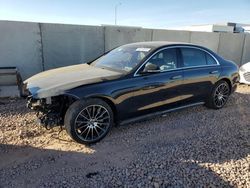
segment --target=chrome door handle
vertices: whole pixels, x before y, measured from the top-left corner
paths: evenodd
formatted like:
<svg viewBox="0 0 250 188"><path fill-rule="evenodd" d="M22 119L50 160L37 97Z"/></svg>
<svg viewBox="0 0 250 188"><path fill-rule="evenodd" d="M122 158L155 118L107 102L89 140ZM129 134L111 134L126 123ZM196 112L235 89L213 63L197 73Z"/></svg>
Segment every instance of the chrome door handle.
<svg viewBox="0 0 250 188"><path fill-rule="evenodd" d="M142 89L144 90L153 89L164 86L164 83L159 83L161 82L149 85L144 85L146 86Z"/></svg>
<svg viewBox="0 0 250 188"><path fill-rule="evenodd" d="M147 89L153 89L157 88L157 86L148 86Z"/></svg>
<svg viewBox="0 0 250 188"><path fill-rule="evenodd" d="M217 74L219 72L217 71L213 71L209 72L209 74Z"/></svg>
<svg viewBox="0 0 250 188"><path fill-rule="evenodd" d="M183 78L182 77L182 75L176 75L178 76L174 76L169 79L174 80L175 80Z"/></svg>

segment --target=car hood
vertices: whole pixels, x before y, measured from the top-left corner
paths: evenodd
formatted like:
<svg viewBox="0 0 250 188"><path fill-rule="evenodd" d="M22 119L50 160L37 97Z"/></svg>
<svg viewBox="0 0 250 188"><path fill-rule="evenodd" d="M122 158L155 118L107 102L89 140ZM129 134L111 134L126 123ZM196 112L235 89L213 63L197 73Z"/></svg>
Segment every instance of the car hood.
<svg viewBox="0 0 250 188"><path fill-rule="evenodd" d="M101 82L115 79L121 76L122 73L96 67L86 64L79 64L81 65L76 65L59 68L39 73L24 81L25 90L26 88L30 92L33 98L43 98L55 96L65 93L65 91L79 86Z"/></svg>

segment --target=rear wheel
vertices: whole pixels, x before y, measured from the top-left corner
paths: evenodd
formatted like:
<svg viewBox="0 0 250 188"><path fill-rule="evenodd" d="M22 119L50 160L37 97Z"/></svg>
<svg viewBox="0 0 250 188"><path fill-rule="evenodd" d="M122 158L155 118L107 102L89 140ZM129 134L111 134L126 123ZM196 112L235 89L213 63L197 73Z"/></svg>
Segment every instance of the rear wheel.
<svg viewBox="0 0 250 188"><path fill-rule="evenodd" d="M210 95L207 104L208 107L215 109L219 109L223 107L226 103L230 94L230 89L229 85L226 81L222 80L223 81L219 81L214 87L211 94Z"/></svg>
<svg viewBox="0 0 250 188"><path fill-rule="evenodd" d="M67 132L71 137L71 138L80 143L89 144L97 142L104 138L110 130L113 124L113 113L110 107L107 103L100 99L89 99L82 101L77 101L70 106L66 113L65 118L65 127Z"/></svg>

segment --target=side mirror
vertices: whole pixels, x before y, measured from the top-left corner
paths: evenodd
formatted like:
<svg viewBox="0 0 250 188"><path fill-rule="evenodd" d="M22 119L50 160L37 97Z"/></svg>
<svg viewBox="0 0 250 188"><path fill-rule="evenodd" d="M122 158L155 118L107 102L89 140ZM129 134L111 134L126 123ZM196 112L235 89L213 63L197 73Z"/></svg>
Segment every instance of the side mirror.
<svg viewBox="0 0 250 188"><path fill-rule="evenodd" d="M141 72L144 73L153 73L160 72L160 70L158 66L154 64L150 63L146 63L146 64L143 71Z"/></svg>

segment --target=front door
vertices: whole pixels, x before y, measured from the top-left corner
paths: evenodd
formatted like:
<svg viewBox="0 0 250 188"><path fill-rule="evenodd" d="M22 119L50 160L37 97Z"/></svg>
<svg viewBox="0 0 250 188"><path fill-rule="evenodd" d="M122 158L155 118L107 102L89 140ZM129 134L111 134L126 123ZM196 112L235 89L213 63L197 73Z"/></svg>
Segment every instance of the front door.
<svg viewBox="0 0 250 188"><path fill-rule="evenodd" d="M133 79L133 85L135 85L132 102L134 104L131 107L135 116L143 115L176 107L180 106L181 96L180 89L183 82L183 71L178 69L179 67L179 60L177 57L177 51L174 47L169 49L164 49L160 51L151 57L137 73ZM155 70L147 70L147 67L153 67Z"/></svg>

